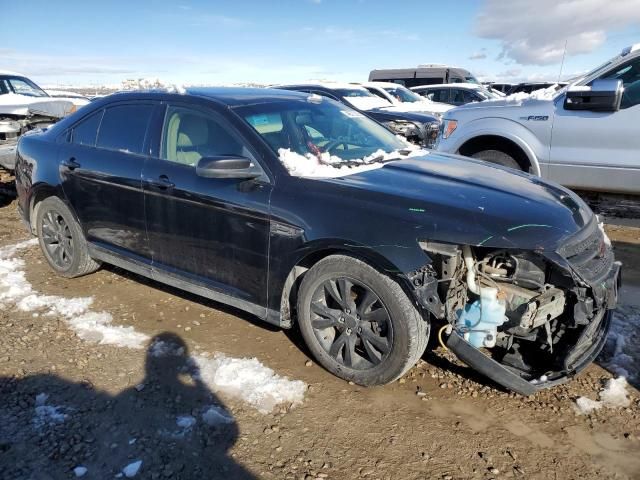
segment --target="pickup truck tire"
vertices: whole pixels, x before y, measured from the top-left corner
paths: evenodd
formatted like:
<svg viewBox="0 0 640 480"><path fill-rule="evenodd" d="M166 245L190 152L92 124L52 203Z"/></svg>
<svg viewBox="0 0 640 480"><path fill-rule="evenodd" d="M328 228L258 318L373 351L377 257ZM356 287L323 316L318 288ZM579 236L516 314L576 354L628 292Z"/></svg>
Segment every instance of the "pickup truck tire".
<svg viewBox="0 0 640 480"><path fill-rule="evenodd" d="M306 344L318 363L338 377L365 386L383 385L398 379L419 360L426 348L430 329L429 321L422 316L398 283L361 260L346 255L332 255L319 261L303 276L297 300L298 323Z"/></svg>
<svg viewBox="0 0 640 480"><path fill-rule="evenodd" d="M510 168L518 170L522 170L521 166L518 163L512 156L506 153L499 150L490 149L488 150L483 150L472 154L471 157L493 163Z"/></svg>

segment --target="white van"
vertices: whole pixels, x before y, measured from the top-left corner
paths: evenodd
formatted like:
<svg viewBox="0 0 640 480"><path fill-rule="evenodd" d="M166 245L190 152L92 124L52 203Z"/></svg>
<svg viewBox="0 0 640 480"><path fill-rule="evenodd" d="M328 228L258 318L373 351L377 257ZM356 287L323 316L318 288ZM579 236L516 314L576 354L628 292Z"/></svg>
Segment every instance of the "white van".
<svg viewBox="0 0 640 480"><path fill-rule="evenodd" d="M386 82L398 83L408 88L424 85L455 83L480 83L473 74L467 70L459 67L450 66L442 64L424 64L413 68L393 69L375 69L370 72L369 77L369 81Z"/></svg>

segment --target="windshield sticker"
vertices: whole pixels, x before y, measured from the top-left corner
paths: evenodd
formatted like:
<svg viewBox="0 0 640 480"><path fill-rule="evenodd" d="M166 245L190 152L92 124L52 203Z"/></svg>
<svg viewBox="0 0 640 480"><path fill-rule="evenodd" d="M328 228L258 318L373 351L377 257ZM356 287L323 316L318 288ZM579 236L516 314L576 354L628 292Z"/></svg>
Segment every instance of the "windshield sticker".
<svg viewBox="0 0 640 480"><path fill-rule="evenodd" d="M254 126L261 126L269 124L269 117L266 115L254 115L248 118L250 124Z"/></svg>
<svg viewBox="0 0 640 480"><path fill-rule="evenodd" d="M350 118L364 118L364 115L358 112L354 111L341 110L341 113L346 116Z"/></svg>

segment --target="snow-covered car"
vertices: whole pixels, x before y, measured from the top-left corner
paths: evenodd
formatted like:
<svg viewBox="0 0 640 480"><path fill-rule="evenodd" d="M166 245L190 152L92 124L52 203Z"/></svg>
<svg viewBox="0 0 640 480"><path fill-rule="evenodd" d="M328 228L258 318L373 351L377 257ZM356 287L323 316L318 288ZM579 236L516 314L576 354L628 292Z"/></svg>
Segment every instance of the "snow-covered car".
<svg viewBox="0 0 640 480"><path fill-rule="evenodd" d="M46 88L45 91L50 97L57 98L62 98L73 102L76 107L87 105L91 100L86 96L75 92L63 90L53 89Z"/></svg>
<svg viewBox="0 0 640 480"><path fill-rule="evenodd" d="M434 102L440 102L455 106L463 105L469 103L501 98L499 94L491 91L479 84L467 83L455 83L453 84L442 84L412 87L411 90L428 99Z"/></svg>
<svg viewBox="0 0 640 480"><path fill-rule="evenodd" d="M445 112L454 107L444 103L434 102L418 94L399 84L390 82L366 82L358 84L366 89L373 94L388 101L399 111L411 111L427 113L436 116L440 116Z"/></svg>
<svg viewBox="0 0 640 480"><path fill-rule="evenodd" d="M318 82L275 86L275 88L312 93L341 102L382 124L395 133L404 137L413 143L419 144L432 149L440 126L440 116L433 115L423 112L407 111L397 108L389 101L373 94L363 87L355 84L331 82Z"/></svg>
<svg viewBox="0 0 640 480"><path fill-rule="evenodd" d="M24 76L12 72L0 71L0 165L10 171L14 169L16 147L19 137L29 131L39 128L45 128L89 102L87 99L51 96L32 81Z"/></svg>
<svg viewBox="0 0 640 480"><path fill-rule="evenodd" d="M559 90L554 86L528 94L518 93L499 100L468 104L445 113L437 149L444 152L457 153L533 173L574 189L627 194L640 194L640 136L637 129L640 124L640 43L626 48L618 55L566 87Z"/></svg>

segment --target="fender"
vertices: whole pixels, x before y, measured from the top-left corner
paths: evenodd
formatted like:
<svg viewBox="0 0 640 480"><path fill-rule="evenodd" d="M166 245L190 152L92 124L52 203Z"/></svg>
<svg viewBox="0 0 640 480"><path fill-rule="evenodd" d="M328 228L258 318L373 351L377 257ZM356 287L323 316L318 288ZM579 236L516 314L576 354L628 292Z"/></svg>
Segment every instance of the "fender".
<svg viewBox="0 0 640 480"><path fill-rule="evenodd" d="M530 130L518 122L509 119L492 117L487 117L464 122L449 139L440 141L446 144L445 151L457 153L464 144L471 140L480 136L489 135L500 137L510 140L521 148L527 157L532 167L532 172L538 176L542 176L543 169L548 161L549 149L549 143L544 143ZM550 136L551 128L551 122L549 122L548 132Z"/></svg>

